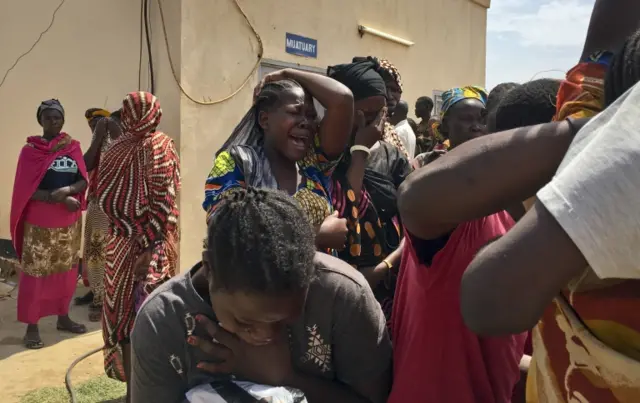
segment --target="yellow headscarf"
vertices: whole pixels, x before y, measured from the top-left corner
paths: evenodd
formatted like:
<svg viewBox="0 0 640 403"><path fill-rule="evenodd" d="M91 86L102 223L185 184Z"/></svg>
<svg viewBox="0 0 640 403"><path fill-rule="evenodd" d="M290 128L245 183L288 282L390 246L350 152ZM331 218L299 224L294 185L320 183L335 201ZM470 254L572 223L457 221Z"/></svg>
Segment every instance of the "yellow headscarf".
<svg viewBox="0 0 640 403"><path fill-rule="evenodd" d="M85 118L89 121L93 120L94 118L101 117L110 117L111 113L107 110L100 108L92 108L88 110L87 110L85 114Z"/></svg>
<svg viewBox="0 0 640 403"><path fill-rule="evenodd" d="M445 140L439 129L442 121L445 115L452 106L465 99L476 99L480 101L485 105L486 105L488 94L484 88L477 86L467 86L465 87L456 87L442 93L442 107L440 113L440 122L434 122L432 126L433 133L439 143L444 143L448 150L449 147L448 140Z"/></svg>

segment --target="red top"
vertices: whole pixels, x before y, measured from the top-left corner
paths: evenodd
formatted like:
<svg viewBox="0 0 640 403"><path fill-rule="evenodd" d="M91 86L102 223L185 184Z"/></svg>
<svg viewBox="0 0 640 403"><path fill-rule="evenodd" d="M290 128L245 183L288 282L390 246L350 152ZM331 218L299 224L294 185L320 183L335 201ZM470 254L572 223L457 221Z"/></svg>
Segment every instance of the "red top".
<svg viewBox="0 0 640 403"><path fill-rule="evenodd" d="M447 240L424 241L407 235L395 297L393 317L394 367L393 388L388 403L425 403L442 402L471 403L499 403L510 402L514 388L519 379L519 365L527 334L496 338L479 337L467 328L461 315L459 294L462 274L482 246L502 235L515 224L505 211L491 216L459 225ZM443 247L437 247L439 241ZM426 264L431 259L431 266Z"/></svg>

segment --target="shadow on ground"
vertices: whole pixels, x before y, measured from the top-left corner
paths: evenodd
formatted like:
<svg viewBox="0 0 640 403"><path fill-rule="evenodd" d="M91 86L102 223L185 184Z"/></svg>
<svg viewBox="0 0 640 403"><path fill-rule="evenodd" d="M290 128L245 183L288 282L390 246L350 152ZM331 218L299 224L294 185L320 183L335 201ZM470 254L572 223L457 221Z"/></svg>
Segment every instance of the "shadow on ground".
<svg viewBox="0 0 640 403"><path fill-rule="evenodd" d="M83 354L101 346L103 342L99 323L88 323L88 307L72 306L70 314L75 321L85 324L90 332L83 335L75 335L56 331L56 317L42 319L40 326L41 336L46 347L39 350L27 350L22 343L25 330L25 325L16 321L16 303L17 291L13 291L12 298L0 299L0 383L2 387L1 403L22 403L29 394L43 388L62 388L63 403L68 403L69 399L64 388L65 373L72 362ZM73 371L72 379L75 387L104 374L102 353L97 353L80 362ZM117 400L119 393L94 400L84 400L77 403L121 403ZM84 295L88 290L80 284L75 295ZM49 403L49 400L34 400L34 402Z"/></svg>
<svg viewBox="0 0 640 403"><path fill-rule="evenodd" d="M6 298L0 299L0 361L1 361L15 354L28 351L24 346L23 339L26 329L26 325L17 321L17 299L18 290L16 289ZM39 324L41 338L46 347L52 346L61 342L67 340L83 336L65 332L58 331L56 328L57 317L48 317L42 319ZM76 306L72 303L70 311L70 317L75 321L83 324L88 328L88 333L100 330L100 322L89 322L88 317L88 307L84 306ZM88 290L80 282L76 292L76 296L84 295ZM10 280L17 283L17 278L14 277Z"/></svg>

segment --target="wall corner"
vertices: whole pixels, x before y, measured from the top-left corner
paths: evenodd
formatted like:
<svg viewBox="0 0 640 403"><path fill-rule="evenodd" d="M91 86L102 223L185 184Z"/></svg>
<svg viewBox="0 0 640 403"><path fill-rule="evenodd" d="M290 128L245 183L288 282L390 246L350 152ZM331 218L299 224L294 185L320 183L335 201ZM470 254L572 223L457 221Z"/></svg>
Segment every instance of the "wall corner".
<svg viewBox="0 0 640 403"><path fill-rule="evenodd" d="M481 6L487 9L489 9L491 6L491 0L470 0L471 2Z"/></svg>

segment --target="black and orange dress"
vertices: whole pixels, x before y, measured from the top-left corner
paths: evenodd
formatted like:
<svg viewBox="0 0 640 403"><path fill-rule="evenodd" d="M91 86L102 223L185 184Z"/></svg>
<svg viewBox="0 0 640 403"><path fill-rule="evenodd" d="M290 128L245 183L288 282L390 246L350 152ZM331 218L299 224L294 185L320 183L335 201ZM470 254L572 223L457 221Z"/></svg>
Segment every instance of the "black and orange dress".
<svg viewBox="0 0 640 403"><path fill-rule="evenodd" d="M358 269L377 266L401 244L402 232L397 206L396 190L412 170L410 163L398 148L381 140L371 151L365 172L360 200L356 202L356 196L347 178L346 173L351 159L345 156L332 177L332 201L334 209L338 211L341 217L346 218L349 231L346 249L338 253L340 258ZM393 267L388 279L374 288L376 299L380 302L386 317L390 319L397 269Z"/></svg>

